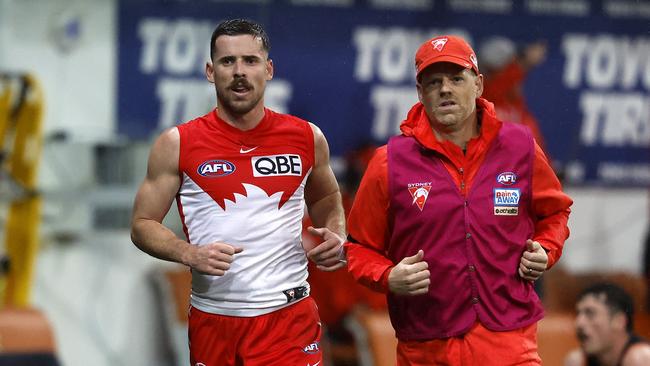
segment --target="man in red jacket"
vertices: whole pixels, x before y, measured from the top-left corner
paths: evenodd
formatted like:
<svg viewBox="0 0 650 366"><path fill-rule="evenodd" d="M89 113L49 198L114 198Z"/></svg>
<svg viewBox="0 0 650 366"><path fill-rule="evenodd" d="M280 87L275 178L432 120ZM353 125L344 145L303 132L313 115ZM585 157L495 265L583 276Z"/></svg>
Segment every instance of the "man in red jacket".
<svg viewBox="0 0 650 366"><path fill-rule="evenodd" d="M484 66L485 78L484 92L482 96L494 103L497 116L500 120L524 124L530 128L537 143L547 153L545 141L538 121L529 108L524 94L523 85L530 70L536 67L545 61L547 52L547 45L545 41L541 40L523 46L519 52L513 48L511 58L501 65L495 65L486 72ZM491 57L487 47L495 46L495 42L506 41L497 38L483 47L478 54L482 56L485 51ZM493 47L496 52L499 47Z"/></svg>
<svg viewBox="0 0 650 366"><path fill-rule="evenodd" d="M439 36L425 42L416 53L417 89L420 102L414 105L401 127L402 133L377 150L363 178L348 219L349 241L346 245L349 270L362 284L387 293L390 317L398 338L397 365L540 365L536 339L536 322L544 316L541 304L532 283L558 260L569 231L567 225L572 200L565 194L546 157L526 126L497 120L492 103L482 98L483 80L474 51L463 39L453 36Z"/></svg>

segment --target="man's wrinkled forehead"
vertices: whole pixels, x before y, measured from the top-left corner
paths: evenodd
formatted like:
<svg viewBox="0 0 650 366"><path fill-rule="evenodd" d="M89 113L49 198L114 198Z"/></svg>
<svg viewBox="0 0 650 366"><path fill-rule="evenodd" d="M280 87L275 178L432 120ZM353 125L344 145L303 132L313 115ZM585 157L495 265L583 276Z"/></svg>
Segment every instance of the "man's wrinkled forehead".
<svg viewBox="0 0 650 366"><path fill-rule="evenodd" d="M425 79L429 79L434 77L463 75L468 76L476 76L472 69L468 69L456 64L449 62L439 62L433 64L422 70L417 76L417 81L419 82Z"/></svg>

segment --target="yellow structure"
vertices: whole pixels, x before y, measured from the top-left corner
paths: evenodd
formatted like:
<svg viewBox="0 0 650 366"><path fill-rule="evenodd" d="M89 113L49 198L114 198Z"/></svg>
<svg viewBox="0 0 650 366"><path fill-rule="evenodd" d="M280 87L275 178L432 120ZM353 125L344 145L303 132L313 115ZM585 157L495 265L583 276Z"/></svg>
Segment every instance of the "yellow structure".
<svg viewBox="0 0 650 366"><path fill-rule="evenodd" d="M39 226L41 218L41 198L36 189L38 168L42 149L42 133L43 99L41 87L33 75L0 75L0 149L3 153L2 166L2 184L12 184L20 188L8 198L9 206L4 229L5 254L9 259L9 270L6 275L2 301L4 306L26 307L30 302L30 293L36 256L39 244Z"/></svg>

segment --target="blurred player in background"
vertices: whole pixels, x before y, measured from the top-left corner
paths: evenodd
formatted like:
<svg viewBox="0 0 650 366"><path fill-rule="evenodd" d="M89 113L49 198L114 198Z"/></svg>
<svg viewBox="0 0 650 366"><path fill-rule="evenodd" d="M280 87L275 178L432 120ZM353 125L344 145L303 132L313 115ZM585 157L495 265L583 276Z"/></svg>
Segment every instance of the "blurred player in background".
<svg viewBox="0 0 650 366"><path fill-rule="evenodd" d="M519 49L510 39L503 37L492 37L482 43L478 56L481 61L481 67L485 77L483 97L494 104L497 116L500 120L519 123L523 124L530 128L537 143L546 152L545 140L538 122L534 115L530 112L523 88L526 77L529 71L545 61L547 52L547 45L545 41L538 41L524 45Z"/></svg>
<svg viewBox="0 0 650 366"><path fill-rule="evenodd" d="M643 366L650 365L650 344L644 339L633 333L634 308L632 297L620 287L610 283L598 283L584 289L578 297L576 308L576 332L581 348L570 352L565 361L565 366Z"/></svg>
<svg viewBox="0 0 650 366"><path fill-rule="evenodd" d="M387 306L385 296L358 283L348 271L323 272L317 269L315 263L309 262L309 282L312 287L311 295L317 303L322 322L326 327L326 333L330 354L330 361L332 366L343 365L353 365L358 363L357 357L358 351L355 347L355 340L346 323L353 312L369 310L378 311L385 311ZM344 157L345 165L339 184L341 191L344 209L347 215L352 205L353 199L363 174L377 146L373 143L367 142L347 152ZM304 243L316 242L321 239L307 232L307 228L312 223L307 215L305 218L303 238Z"/></svg>

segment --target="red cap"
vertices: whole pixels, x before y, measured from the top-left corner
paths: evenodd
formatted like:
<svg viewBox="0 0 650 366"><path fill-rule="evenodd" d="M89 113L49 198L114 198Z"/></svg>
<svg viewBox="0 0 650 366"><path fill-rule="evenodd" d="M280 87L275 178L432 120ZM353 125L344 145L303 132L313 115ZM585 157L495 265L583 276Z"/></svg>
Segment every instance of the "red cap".
<svg viewBox="0 0 650 366"><path fill-rule="evenodd" d="M448 62L456 64L469 69L473 69L476 74L479 74L477 59L475 53L469 44L461 37L450 35L445 35L432 38L421 45L415 56L415 63L417 75L428 66L438 62Z"/></svg>

